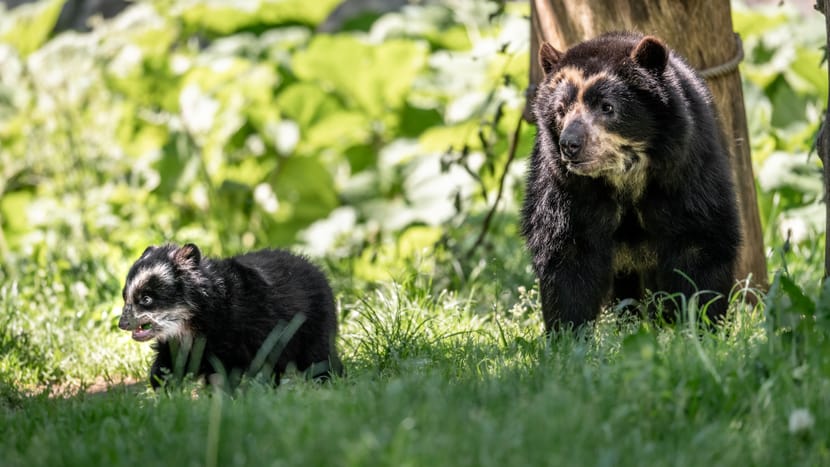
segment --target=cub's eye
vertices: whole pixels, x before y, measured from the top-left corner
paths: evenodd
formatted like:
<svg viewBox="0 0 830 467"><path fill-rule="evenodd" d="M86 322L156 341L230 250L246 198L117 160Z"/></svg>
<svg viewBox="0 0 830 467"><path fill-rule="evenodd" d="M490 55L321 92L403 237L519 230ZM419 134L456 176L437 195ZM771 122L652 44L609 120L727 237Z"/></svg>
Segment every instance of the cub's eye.
<svg viewBox="0 0 830 467"><path fill-rule="evenodd" d="M601 105L601 109L602 113L606 114L610 114L614 112L614 108L613 105L607 102L603 102Z"/></svg>
<svg viewBox="0 0 830 467"><path fill-rule="evenodd" d="M149 306L153 303L153 299L149 296L145 295L141 297L139 301L140 305L145 306Z"/></svg>
<svg viewBox="0 0 830 467"><path fill-rule="evenodd" d="M566 114L566 107L565 105L560 103L555 106L554 110L557 116L562 117Z"/></svg>

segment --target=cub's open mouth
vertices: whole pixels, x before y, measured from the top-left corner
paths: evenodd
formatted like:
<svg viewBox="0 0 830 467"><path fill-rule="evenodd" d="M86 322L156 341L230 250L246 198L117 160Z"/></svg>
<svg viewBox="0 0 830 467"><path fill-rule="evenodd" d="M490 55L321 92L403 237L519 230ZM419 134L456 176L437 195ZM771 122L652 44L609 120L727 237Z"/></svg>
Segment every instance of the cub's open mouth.
<svg viewBox="0 0 830 467"><path fill-rule="evenodd" d="M140 319L137 327L132 330L132 338L137 341L145 341L151 339L155 334L154 326L147 318Z"/></svg>

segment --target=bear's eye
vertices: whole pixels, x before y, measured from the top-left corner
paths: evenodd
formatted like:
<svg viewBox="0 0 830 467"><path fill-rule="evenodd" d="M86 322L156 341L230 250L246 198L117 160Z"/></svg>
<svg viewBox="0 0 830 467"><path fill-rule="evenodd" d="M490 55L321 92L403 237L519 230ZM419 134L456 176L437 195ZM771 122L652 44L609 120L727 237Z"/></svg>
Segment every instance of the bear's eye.
<svg viewBox="0 0 830 467"><path fill-rule="evenodd" d="M614 108L612 104L608 102L603 102L601 105L601 109L602 113L607 114L611 114L614 112Z"/></svg>
<svg viewBox="0 0 830 467"><path fill-rule="evenodd" d="M559 103L555 106L554 110L557 116L561 118L562 117L566 114L566 107L563 103Z"/></svg>
<svg viewBox="0 0 830 467"><path fill-rule="evenodd" d="M153 299L149 296L147 295L143 295L140 299L139 301L140 305L145 306L149 306L153 303Z"/></svg>

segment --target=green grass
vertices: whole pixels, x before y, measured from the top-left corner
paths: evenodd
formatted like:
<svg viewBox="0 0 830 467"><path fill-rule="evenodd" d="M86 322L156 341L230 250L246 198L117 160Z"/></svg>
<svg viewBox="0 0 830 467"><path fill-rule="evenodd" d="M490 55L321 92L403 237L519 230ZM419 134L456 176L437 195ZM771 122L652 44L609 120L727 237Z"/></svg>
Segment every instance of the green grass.
<svg viewBox="0 0 830 467"><path fill-rule="evenodd" d="M408 282L379 284L373 292L341 291L342 325L340 342L349 374L326 385L311 384L295 374L276 390L252 381L228 395L194 384L157 395L145 387L149 346L132 342L114 326L119 298L117 277L77 265L51 263L39 273L1 285L4 325L0 365L3 435L0 439L0 463L8 465L680 465L826 465L830 460L828 437L830 346L827 341L822 298L802 297L815 306L813 322L786 321L787 312L799 309L797 291L772 291L766 306L746 307L735 298L736 319L716 333L699 336L683 324L672 329L606 315L586 334L563 333L549 342L543 339L536 289L513 291L520 297L511 308L498 305L501 286L483 281L472 284L467 295L431 292L430 281L416 275ZM95 394L80 392L50 398L48 383L66 391L66 383L85 384L100 376L142 378L142 384ZM792 412L807 408L814 422L811 428L792 434L788 425ZM79 297L71 280L92 284L92 275L99 280L95 293Z"/></svg>

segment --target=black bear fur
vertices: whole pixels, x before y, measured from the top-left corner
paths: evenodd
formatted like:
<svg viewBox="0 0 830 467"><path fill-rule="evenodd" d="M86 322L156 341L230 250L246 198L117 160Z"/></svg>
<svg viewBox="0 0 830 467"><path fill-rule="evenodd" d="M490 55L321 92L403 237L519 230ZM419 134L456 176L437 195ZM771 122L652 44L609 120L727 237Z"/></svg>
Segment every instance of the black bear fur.
<svg viewBox="0 0 830 467"><path fill-rule="evenodd" d="M125 306L119 324L120 329L131 330L134 340L144 341L155 338L154 349L156 353L150 372L150 383L156 389L171 375L179 377L186 372L204 376L220 373L236 378L267 369L276 385L290 362L316 379L343 372L335 347L337 319L332 291L324 274L306 259L283 250L262 250L225 259L204 258L194 244L181 246L169 245L149 247L130 269L123 292Z"/></svg>
<svg viewBox="0 0 830 467"><path fill-rule="evenodd" d="M608 33L561 52L544 43L539 58L545 77L538 89L533 109L538 127L528 172L521 227L539 280L545 326L548 332L567 326L578 327L596 318L603 307L616 299L642 299L646 290L685 294L688 298L699 290L701 305L714 298L710 291L722 296L709 305L706 313L712 322L722 318L727 309L727 298L735 281L735 264L741 239L728 149L706 84L682 58L656 38L635 33ZM664 316L671 321L678 310L676 305L664 301Z"/></svg>

